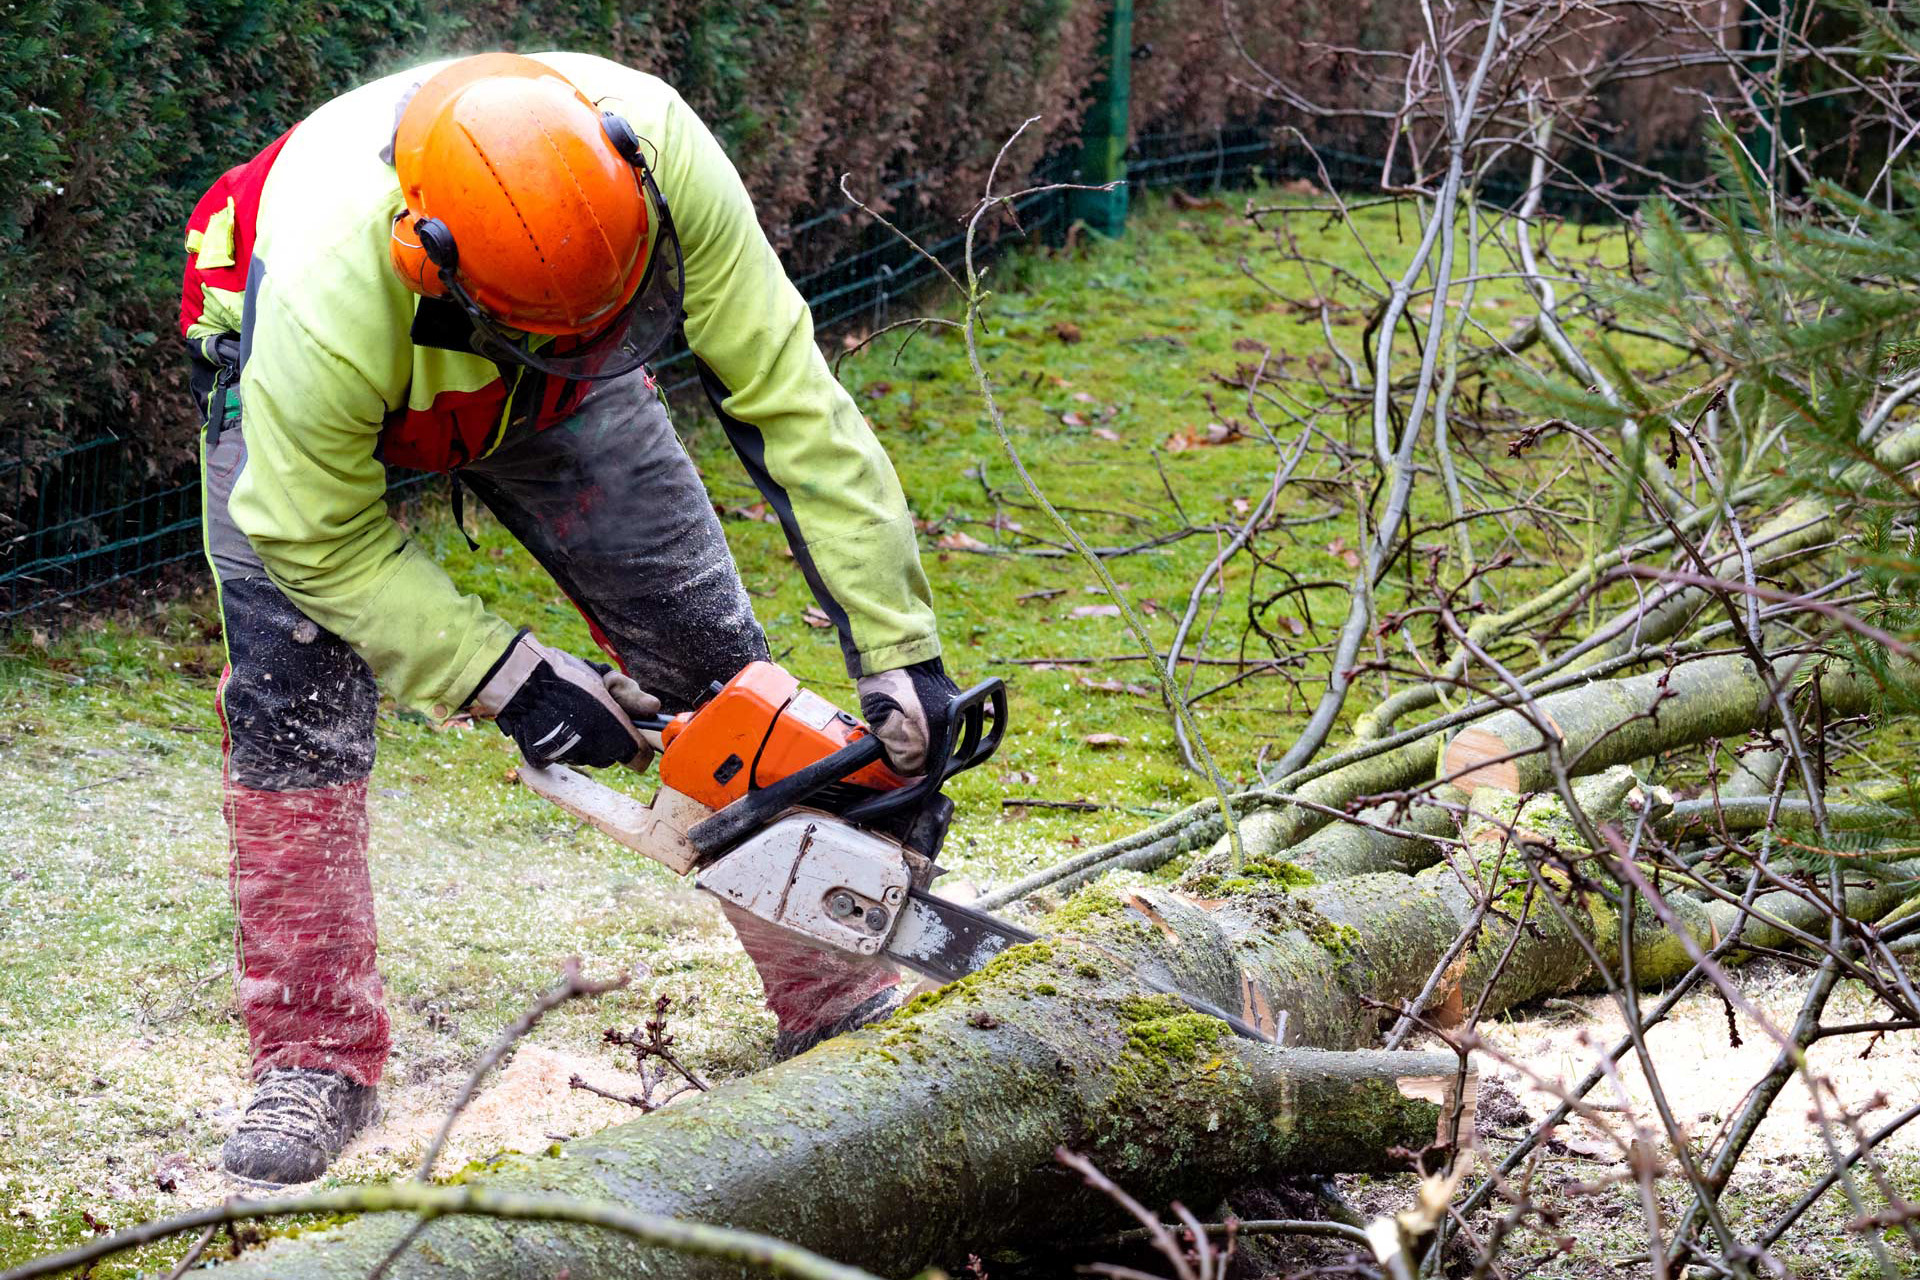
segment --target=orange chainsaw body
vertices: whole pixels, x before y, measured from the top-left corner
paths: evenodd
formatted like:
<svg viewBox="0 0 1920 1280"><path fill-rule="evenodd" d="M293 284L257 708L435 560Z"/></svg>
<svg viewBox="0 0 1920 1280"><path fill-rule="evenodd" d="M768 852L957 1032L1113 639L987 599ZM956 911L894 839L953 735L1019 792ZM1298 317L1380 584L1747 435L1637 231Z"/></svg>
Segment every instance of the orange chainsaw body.
<svg viewBox="0 0 1920 1280"><path fill-rule="evenodd" d="M834 753L869 732L861 722L800 685L796 678L772 662L753 662L693 712L676 715L661 732L660 778L664 785L715 811ZM848 782L877 791L896 789L909 781L878 762L847 777Z"/></svg>

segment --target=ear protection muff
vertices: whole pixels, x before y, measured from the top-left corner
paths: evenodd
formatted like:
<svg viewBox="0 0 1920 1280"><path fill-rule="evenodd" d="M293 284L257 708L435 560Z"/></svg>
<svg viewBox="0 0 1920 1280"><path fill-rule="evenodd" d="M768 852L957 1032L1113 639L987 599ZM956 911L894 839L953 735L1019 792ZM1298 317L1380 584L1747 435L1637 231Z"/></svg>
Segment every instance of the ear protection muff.
<svg viewBox="0 0 1920 1280"><path fill-rule="evenodd" d="M414 218L410 211L404 210L394 219L390 239L390 257L394 268L412 291L430 297L443 297L446 292L442 277L443 273L451 273L458 264L458 251L451 231L444 222L436 218Z"/></svg>
<svg viewBox="0 0 1920 1280"><path fill-rule="evenodd" d="M630 165L640 167L642 163L639 137L629 123L616 113L609 111L601 114L602 127L617 154Z"/></svg>
<svg viewBox="0 0 1920 1280"><path fill-rule="evenodd" d="M391 265L409 290L426 297L437 298L447 296L440 270L429 254L418 228L422 223L433 222L445 231L444 225L433 219L417 219L410 210L402 209L392 222L389 247ZM451 233L446 236L447 244L451 245Z"/></svg>

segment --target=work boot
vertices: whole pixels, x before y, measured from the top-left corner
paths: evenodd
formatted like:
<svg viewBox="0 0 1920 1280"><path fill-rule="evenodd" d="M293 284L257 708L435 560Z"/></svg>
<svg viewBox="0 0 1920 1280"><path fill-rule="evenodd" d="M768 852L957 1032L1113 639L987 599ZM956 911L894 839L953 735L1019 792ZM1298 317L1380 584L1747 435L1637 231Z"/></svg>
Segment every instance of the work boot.
<svg viewBox="0 0 1920 1280"><path fill-rule="evenodd" d="M375 1119L378 1109L376 1088L358 1083L335 1071L300 1068L275 1068L264 1071L257 1080L256 1089L238 1128L223 1146L222 1159L226 1170L238 1179L275 1186L312 1181L320 1176L351 1138Z"/></svg>
<svg viewBox="0 0 1920 1280"><path fill-rule="evenodd" d="M775 1062L785 1061L809 1050L827 1040L888 1017L900 1007L901 1000L897 985L878 992L838 1019L803 1031L777 1031L774 1047Z"/></svg>

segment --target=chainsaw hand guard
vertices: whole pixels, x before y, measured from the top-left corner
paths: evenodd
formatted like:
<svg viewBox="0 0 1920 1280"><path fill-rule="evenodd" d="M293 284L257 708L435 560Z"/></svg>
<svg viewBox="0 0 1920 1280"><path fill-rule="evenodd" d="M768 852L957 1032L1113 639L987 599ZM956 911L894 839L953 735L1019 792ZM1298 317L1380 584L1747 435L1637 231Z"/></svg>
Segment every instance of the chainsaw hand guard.
<svg viewBox="0 0 1920 1280"><path fill-rule="evenodd" d="M995 753L1004 735L1008 715L1004 682L994 677L952 697L948 705L942 742L931 744L925 774L909 785L873 796L846 809L842 815L849 822L868 823L876 818L910 814L936 802L947 779L983 763ZM789 809L805 803L812 796L883 758L879 738L868 733L828 756L765 787L755 790L688 830L687 837L706 859L716 858Z"/></svg>

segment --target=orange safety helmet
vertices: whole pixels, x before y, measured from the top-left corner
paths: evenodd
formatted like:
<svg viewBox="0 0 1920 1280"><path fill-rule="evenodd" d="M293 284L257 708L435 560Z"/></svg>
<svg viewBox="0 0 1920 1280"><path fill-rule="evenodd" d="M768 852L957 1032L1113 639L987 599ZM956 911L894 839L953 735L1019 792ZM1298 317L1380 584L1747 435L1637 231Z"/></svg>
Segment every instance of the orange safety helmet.
<svg viewBox="0 0 1920 1280"><path fill-rule="evenodd" d="M476 350L566 377L597 379L629 373L651 355L678 322L685 281L670 216L646 166L637 135L622 117L600 111L563 75L533 58L489 52L455 61L418 87L400 114L391 149L405 208L394 220L390 248L394 268L413 292L457 301L473 320Z"/></svg>

